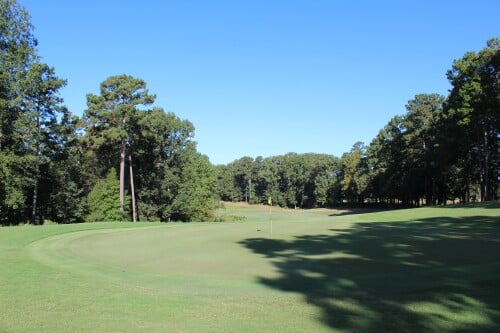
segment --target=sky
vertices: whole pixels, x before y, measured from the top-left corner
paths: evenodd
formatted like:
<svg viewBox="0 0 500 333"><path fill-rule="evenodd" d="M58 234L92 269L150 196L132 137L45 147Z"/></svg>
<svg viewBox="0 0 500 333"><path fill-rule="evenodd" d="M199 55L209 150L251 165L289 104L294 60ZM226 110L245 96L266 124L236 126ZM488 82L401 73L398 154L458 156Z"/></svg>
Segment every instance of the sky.
<svg viewBox="0 0 500 333"><path fill-rule="evenodd" d="M450 85L445 76L454 61L469 51L478 51L485 47L488 39L500 36L500 0L421 0L417 1L295 0L182 0L177 1L147 0L138 1L126 0L18 0L31 15L42 61L54 67L57 75L69 81L60 94L70 111L81 117L86 107L86 93L99 94L99 84L112 75L126 74L145 80L150 93L157 95L155 105L193 123L198 151L208 156L212 164L226 164L242 157L273 156L290 152L331 154L339 157L358 141L368 144L393 116L404 114L406 103L419 93L436 93L447 95Z"/></svg>

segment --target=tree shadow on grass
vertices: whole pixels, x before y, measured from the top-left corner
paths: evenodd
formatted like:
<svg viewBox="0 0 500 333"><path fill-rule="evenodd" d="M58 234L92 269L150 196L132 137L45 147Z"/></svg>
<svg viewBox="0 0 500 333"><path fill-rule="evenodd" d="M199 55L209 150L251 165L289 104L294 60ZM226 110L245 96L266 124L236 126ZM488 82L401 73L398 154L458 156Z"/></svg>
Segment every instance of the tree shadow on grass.
<svg viewBox="0 0 500 333"><path fill-rule="evenodd" d="M307 302L321 309L323 321L333 329L361 332L487 332L500 331L500 219L495 217L476 216L464 218L438 217L409 222L373 223L358 223L347 229L330 229L326 235L299 236L291 240L255 238L245 240L240 243L254 252L271 260L280 273L278 278L258 277L261 283L275 289L302 294Z"/></svg>
<svg viewBox="0 0 500 333"><path fill-rule="evenodd" d="M328 215L329 217L338 216L348 215L361 214L374 213L383 211L387 211L390 209L384 208L386 209L378 208L340 208L335 211L335 212Z"/></svg>

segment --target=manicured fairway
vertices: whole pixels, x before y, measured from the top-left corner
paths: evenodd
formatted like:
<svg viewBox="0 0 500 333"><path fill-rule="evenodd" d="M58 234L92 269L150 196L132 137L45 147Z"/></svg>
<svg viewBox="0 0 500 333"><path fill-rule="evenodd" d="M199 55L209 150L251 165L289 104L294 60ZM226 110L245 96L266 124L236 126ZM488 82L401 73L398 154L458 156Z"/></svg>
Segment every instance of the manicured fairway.
<svg viewBox="0 0 500 333"><path fill-rule="evenodd" d="M358 215L343 215L333 210L283 210L275 208L227 204L222 215L247 217L243 222L171 224L143 223L103 223L34 227L0 228L0 332L338 332L458 332L494 332L500 329L500 204L494 203L485 205L391 211Z"/></svg>

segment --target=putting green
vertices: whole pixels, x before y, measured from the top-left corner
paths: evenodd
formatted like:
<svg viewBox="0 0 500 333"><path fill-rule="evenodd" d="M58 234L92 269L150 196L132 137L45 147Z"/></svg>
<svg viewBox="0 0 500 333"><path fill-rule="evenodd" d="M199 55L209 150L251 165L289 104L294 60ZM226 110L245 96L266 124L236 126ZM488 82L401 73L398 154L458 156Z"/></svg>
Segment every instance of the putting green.
<svg viewBox="0 0 500 333"><path fill-rule="evenodd" d="M233 285L247 289L269 289L255 282L256 277L276 278L280 275L275 264L278 260L270 260L263 255L257 255L242 245L246 239L261 238L272 240L289 240L297 234L303 235L308 230L314 234L319 232L330 234L331 222L322 220L309 221L307 226L294 222L274 222L274 232L270 234L269 222L249 223L186 224L174 224L128 229L90 230L63 234L50 237L35 242L29 246L30 255L40 262L77 273L139 285L160 290L170 290L174 280L176 285L172 287L179 292L179 283L188 285L191 290L194 285L206 288L223 286L227 290ZM348 228L351 224L345 223L341 228Z"/></svg>
<svg viewBox="0 0 500 333"><path fill-rule="evenodd" d="M307 211L273 210L273 231L271 235L268 210L262 207L230 207L230 215L246 214L256 217L241 223L104 224L34 228L23 233L21 229L5 229L13 234L6 238L6 249L17 244L20 252L6 252L4 276L13 276L4 297L7 307L3 318L10 318L16 313L12 303L25 308L33 294L37 300L35 319L22 327L24 331L44 331L43 327L58 331L127 331L174 331L197 332L245 331L250 332L412 331L449 332L461 330L475 332L493 331L500 319L500 304L496 296L500 291L500 211L497 204L459 208L428 208L357 215L337 216L335 212L319 210ZM66 318L77 312L81 322L60 322L57 313L64 313ZM14 330L16 323L5 319L5 331ZM23 242L15 240L14 234L30 236Z"/></svg>
<svg viewBox="0 0 500 333"><path fill-rule="evenodd" d="M229 327L228 331L235 329L246 331L275 331L300 332L306 331L329 332L328 325L321 320L322 314L320 309L304 300L304 296L298 292L285 293L260 282L261 278L279 278L281 273L277 265L282 259L271 259L264 255L257 254L242 244L249 239L290 240L298 233L303 234L305 228L314 234L320 230L328 233L332 223L325 220L312 221L307 228L295 222L276 223L274 233L270 235L268 222L246 223L166 224L125 229L86 230L51 236L31 243L27 248L29 256L39 262L60 271L64 271L86 279L95 279L119 288L120 293L125 292L134 300L147 296L156 299L157 305L163 307L169 304L183 304L173 323L181 330L199 331L190 327L203 327L204 331L218 331L222 327Z"/></svg>

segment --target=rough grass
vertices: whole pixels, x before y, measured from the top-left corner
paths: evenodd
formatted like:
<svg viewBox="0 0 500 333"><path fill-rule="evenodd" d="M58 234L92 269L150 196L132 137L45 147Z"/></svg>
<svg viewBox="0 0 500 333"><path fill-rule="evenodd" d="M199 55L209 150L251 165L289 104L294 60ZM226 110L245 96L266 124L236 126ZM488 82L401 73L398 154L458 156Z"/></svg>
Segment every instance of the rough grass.
<svg viewBox="0 0 500 333"><path fill-rule="evenodd" d="M500 329L500 215L500 204L489 204L391 211L357 215L345 215L349 211L315 210L290 210L257 206L226 204L220 215L245 217L244 221L188 224L110 223L33 227L0 228L0 332L121 332L125 331L164 332L383 332L494 332Z"/></svg>

